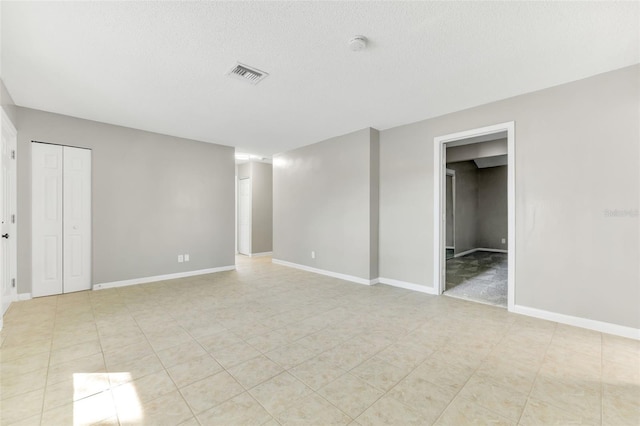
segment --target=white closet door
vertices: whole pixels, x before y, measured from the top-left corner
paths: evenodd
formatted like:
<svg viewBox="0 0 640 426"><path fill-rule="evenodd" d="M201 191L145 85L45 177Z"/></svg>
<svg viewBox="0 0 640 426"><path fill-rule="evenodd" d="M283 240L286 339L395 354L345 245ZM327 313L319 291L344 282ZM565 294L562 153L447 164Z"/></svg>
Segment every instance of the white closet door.
<svg viewBox="0 0 640 426"><path fill-rule="evenodd" d="M65 293L91 289L91 150L63 146L64 163L63 180L63 254L63 293Z"/></svg>
<svg viewBox="0 0 640 426"><path fill-rule="evenodd" d="M62 293L63 285L62 257L63 253L62 181L63 177L63 151L61 146L36 143L32 143L32 287L32 293L34 297L44 296Z"/></svg>

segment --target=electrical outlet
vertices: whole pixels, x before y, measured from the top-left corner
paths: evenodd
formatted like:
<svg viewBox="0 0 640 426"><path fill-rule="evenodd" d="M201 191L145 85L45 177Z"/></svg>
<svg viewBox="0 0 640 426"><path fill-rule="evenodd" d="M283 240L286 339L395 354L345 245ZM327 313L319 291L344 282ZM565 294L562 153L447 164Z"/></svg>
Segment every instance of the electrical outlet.
<svg viewBox="0 0 640 426"><path fill-rule="evenodd" d="M501 239L502 244L506 244L506 239L504 238Z"/></svg>
<svg viewBox="0 0 640 426"><path fill-rule="evenodd" d="M315 251L311 251L311 258L314 259L315 259Z"/></svg>
<svg viewBox="0 0 640 426"><path fill-rule="evenodd" d="M184 260L184 256L182 255L178 255L178 263L182 263Z"/></svg>
<svg viewBox="0 0 640 426"><path fill-rule="evenodd" d="M189 262L190 261L190 257L189 254L185 254L184 256L184 260L185 262Z"/></svg>

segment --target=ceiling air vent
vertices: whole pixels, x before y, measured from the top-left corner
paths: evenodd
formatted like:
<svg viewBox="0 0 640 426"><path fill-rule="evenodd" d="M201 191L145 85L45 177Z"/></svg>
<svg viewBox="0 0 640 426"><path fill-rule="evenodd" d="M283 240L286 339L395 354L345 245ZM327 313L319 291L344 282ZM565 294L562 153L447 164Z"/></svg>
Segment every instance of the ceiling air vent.
<svg viewBox="0 0 640 426"><path fill-rule="evenodd" d="M268 76L268 73L264 72L252 67L239 63L238 63L226 74L232 77L248 82L255 85L256 84Z"/></svg>

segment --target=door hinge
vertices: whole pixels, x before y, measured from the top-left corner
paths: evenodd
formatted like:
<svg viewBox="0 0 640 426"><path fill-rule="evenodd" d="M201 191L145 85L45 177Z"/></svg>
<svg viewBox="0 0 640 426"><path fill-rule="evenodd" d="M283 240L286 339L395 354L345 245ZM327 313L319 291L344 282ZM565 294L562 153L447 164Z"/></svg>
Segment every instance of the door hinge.
<svg viewBox="0 0 640 426"><path fill-rule="evenodd" d="M13 278L11 280L12 287L15 288L16 286L16 280L17 279Z"/></svg>
<svg viewBox="0 0 640 426"><path fill-rule="evenodd" d="M15 161L16 156L16 152L17 151L13 150L11 152L11 159L14 159Z"/></svg>
<svg viewBox="0 0 640 426"><path fill-rule="evenodd" d="M11 223L14 224L16 223L16 216L17 215L13 214L11 216Z"/></svg>

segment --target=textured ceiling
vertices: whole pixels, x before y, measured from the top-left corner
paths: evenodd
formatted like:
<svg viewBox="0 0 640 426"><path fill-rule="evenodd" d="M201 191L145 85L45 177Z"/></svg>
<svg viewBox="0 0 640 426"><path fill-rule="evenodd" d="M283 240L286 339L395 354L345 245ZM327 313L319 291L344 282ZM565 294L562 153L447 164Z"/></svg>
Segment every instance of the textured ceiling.
<svg viewBox="0 0 640 426"><path fill-rule="evenodd" d="M51 2L42 3L1 1L2 47L1 77L17 105L156 132L234 146L240 150L265 156L370 126L381 130L563 83L640 62L640 2L547 3L533 2ZM269 77L255 86L224 76L237 60L270 73ZM359 52L348 50L347 41L358 33L370 38L369 48Z"/></svg>

